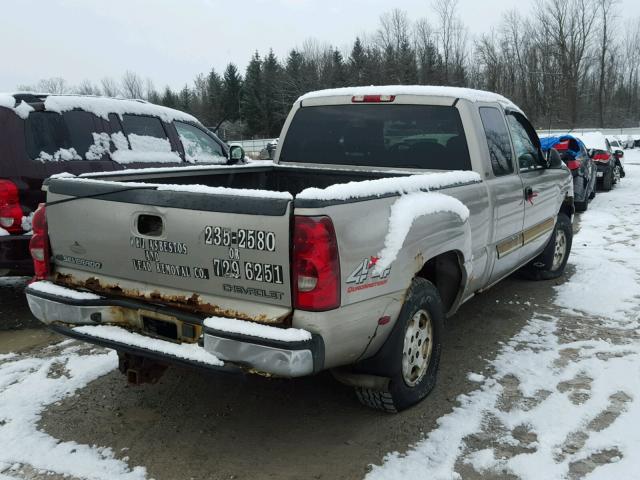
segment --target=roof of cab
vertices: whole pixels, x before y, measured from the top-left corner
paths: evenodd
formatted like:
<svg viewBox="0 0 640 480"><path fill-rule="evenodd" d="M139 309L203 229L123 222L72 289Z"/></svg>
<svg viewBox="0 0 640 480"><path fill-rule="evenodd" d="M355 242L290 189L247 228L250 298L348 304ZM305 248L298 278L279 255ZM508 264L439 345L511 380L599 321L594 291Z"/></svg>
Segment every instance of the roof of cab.
<svg viewBox="0 0 640 480"><path fill-rule="evenodd" d="M521 111L519 107L509 100L501 95L487 91L456 87L442 86L416 85L387 85L383 86L349 87L322 90L310 92L299 97L298 101L302 101L315 98L342 96L375 95L402 95L448 97L453 100L458 99L464 99L473 102L496 102L500 104L505 108L509 108Z"/></svg>
<svg viewBox="0 0 640 480"><path fill-rule="evenodd" d="M87 111L92 113L107 120L110 113L121 115L130 114L157 116L167 123L177 120L200 123L196 118L184 112L137 99L124 99L108 97L66 94L54 94L27 92L20 92L16 93L0 93L0 106L13 110L24 119L33 108L31 105L41 104L45 110L60 113L76 109Z"/></svg>

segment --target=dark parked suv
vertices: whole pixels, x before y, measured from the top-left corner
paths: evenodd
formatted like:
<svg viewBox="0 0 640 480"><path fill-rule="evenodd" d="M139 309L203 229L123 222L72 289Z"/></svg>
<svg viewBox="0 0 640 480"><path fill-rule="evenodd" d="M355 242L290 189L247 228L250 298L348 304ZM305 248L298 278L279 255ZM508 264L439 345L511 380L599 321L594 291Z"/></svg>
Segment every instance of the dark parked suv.
<svg viewBox="0 0 640 480"><path fill-rule="evenodd" d="M541 137L540 139L543 150L552 148L558 151L562 160L572 173L574 188L574 204L577 212L583 212L587 210L589 201L595 197L596 193L597 169L595 163L590 156L584 143L577 138L571 135L563 135L561 136L555 136Z"/></svg>
<svg viewBox="0 0 640 480"><path fill-rule="evenodd" d="M244 158L241 147L232 147L233 155L227 145L189 114L141 101L71 95L0 94L0 274L32 274L32 261L28 251L32 214L45 197L41 189L43 180L52 175L66 172L77 175L88 172L121 170L131 168L184 166L194 164L221 164L234 163L229 157Z"/></svg>

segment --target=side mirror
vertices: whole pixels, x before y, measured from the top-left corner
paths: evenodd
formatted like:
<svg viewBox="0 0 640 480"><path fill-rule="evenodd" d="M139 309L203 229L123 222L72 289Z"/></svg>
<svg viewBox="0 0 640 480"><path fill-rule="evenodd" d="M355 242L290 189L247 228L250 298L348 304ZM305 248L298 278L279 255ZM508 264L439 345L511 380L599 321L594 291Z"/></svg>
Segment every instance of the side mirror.
<svg viewBox="0 0 640 480"><path fill-rule="evenodd" d="M518 161L522 169L523 168L531 168L537 166L535 165L540 165L540 160L531 153L527 152L522 154L518 157Z"/></svg>
<svg viewBox="0 0 640 480"><path fill-rule="evenodd" d="M619 159L620 158L624 157L624 152L621 150L615 150L614 152L614 156Z"/></svg>
<svg viewBox="0 0 640 480"><path fill-rule="evenodd" d="M545 161L546 159L546 168L561 168L562 164L563 164L562 159L558 151L552 148L547 151Z"/></svg>
<svg viewBox="0 0 640 480"><path fill-rule="evenodd" d="M235 164L243 160L245 155L244 149L241 146L237 145L232 145L231 147L230 145L229 155L229 159L228 164Z"/></svg>
<svg viewBox="0 0 640 480"><path fill-rule="evenodd" d="M593 158L594 154L594 149L588 149L587 153L590 158Z"/></svg>

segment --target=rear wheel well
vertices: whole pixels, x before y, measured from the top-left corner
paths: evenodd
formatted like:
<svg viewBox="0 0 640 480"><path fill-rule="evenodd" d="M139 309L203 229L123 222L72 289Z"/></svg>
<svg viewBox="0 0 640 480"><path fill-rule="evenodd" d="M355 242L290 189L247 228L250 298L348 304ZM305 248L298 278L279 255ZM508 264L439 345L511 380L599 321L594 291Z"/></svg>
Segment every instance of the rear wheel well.
<svg viewBox="0 0 640 480"><path fill-rule="evenodd" d="M422 268L417 272L416 276L430 281L438 290L446 313L450 311L459 295L463 282L463 272L460 253L453 251L449 251L432 258L426 262Z"/></svg>

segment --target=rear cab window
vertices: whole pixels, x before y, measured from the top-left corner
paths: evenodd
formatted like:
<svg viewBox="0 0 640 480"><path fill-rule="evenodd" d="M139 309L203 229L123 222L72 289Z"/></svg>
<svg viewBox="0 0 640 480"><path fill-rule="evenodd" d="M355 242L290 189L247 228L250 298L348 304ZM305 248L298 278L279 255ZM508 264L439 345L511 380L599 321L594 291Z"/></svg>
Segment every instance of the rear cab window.
<svg viewBox="0 0 640 480"><path fill-rule="evenodd" d="M285 136L280 155L280 162L288 162L380 167L449 170L472 170L467 143L459 113L455 107L427 105L391 105L367 104L363 105L338 105L303 107L297 111Z"/></svg>
<svg viewBox="0 0 640 480"><path fill-rule="evenodd" d="M496 176L500 176L510 174L514 172L512 149L508 130L503 116L500 110L494 107L480 107L479 111L485 134L489 151L491 164L493 172Z"/></svg>
<svg viewBox="0 0 640 480"><path fill-rule="evenodd" d="M541 155L541 151L532 137L532 128L518 113L509 112L506 116L517 159L519 164L519 168L521 172L529 171L543 168L540 159Z"/></svg>

